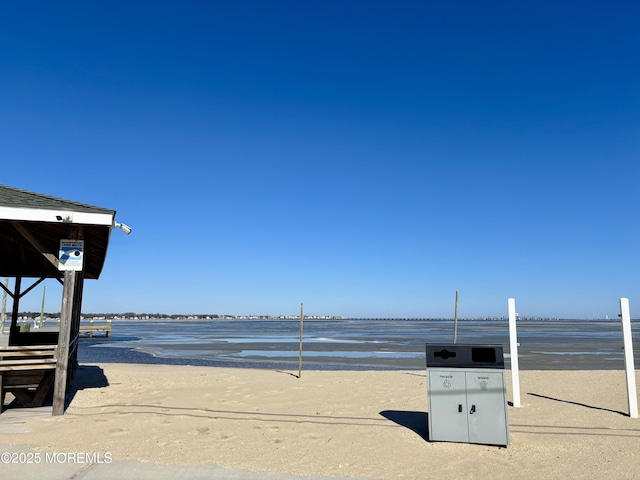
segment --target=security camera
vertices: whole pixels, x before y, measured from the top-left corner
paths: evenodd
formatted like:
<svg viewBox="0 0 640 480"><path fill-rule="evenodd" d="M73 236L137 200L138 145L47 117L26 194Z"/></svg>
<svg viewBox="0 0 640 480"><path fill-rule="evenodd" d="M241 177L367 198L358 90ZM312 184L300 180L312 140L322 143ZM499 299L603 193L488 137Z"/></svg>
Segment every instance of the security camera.
<svg viewBox="0 0 640 480"><path fill-rule="evenodd" d="M62 212L62 215L56 215L55 217L57 221L65 223L73 223L73 214L70 212Z"/></svg>
<svg viewBox="0 0 640 480"><path fill-rule="evenodd" d="M117 227L126 234L128 235L129 234L132 232L132 228L122 223L115 223L114 226Z"/></svg>

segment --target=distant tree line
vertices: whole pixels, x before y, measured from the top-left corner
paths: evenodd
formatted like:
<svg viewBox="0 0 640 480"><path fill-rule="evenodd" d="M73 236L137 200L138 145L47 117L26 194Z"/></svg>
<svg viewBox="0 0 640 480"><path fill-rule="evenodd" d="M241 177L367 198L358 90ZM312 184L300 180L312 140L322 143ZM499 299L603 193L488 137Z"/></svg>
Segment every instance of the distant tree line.
<svg viewBox="0 0 640 480"><path fill-rule="evenodd" d="M103 317L109 319L117 318L120 319L139 319L143 318L164 319L209 318L215 319L234 318L239 317L235 315L205 314L177 314L155 313L144 313L126 312L124 313L82 313L82 317L91 318ZM18 313L18 317L22 317L33 318L40 317L41 312L26 311ZM45 312L44 317L51 319L56 319L60 318L61 312ZM267 315L255 316L260 319L268 319L274 317ZM11 318L11 313L7 311L7 317Z"/></svg>

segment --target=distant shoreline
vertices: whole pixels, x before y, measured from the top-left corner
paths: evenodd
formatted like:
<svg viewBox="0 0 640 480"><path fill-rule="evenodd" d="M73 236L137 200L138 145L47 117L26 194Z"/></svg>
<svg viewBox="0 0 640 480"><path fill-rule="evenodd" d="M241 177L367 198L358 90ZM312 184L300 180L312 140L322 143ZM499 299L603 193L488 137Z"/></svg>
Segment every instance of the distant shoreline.
<svg viewBox="0 0 640 480"><path fill-rule="evenodd" d="M281 321L286 320L299 321L300 315L214 315L200 314L196 315L182 314L137 314L133 313L117 314L97 314L90 313L81 315L81 321L85 322L94 321L155 321L159 320L200 321L227 321L231 320L274 321ZM455 318L439 317L359 317L320 315L305 315L304 320L340 321L345 320L380 321L447 321L454 322ZM620 318L572 318L525 316L518 316L518 321L559 322L618 322ZM472 321L508 321L508 316L481 316L479 317L462 317L457 320L465 322ZM18 314L18 321L36 320L40 319L41 314L34 312L22 312ZM44 321L58 321L60 313L44 313ZM11 322L11 313L6 313L6 322ZM632 321L640 321L640 319L632 319Z"/></svg>
<svg viewBox="0 0 640 480"><path fill-rule="evenodd" d="M262 320L271 321L286 320L299 321L300 316L228 316L222 317L200 316L178 315L168 315L161 317L145 317L141 316L131 317L116 316L100 318L106 320L120 321L173 320L193 321L247 320L259 321ZM304 320L324 320L322 321L332 320L393 321L445 321L454 322L455 318L437 317L359 317L337 316L308 316L304 315ZM619 318L573 318L520 316L517 321L562 322L618 322ZM489 321L508 321L508 317L504 316L487 316L485 317L467 317L459 318L458 321L466 322ZM98 320L99 318L83 315L83 321ZM640 319L632 319L632 321L640 321Z"/></svg>

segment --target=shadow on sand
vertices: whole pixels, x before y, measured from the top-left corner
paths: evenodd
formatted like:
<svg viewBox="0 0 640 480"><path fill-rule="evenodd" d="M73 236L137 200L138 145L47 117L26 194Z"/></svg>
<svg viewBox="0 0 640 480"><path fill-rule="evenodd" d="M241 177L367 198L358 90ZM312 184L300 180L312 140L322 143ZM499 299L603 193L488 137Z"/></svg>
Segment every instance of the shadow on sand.
<svg viewBox="0 0 640 480"><path fill-rule="evenodd" d="M78 391L93 388L101 388L109 386L109 382L101 367L92 365L79 365L76 370L73 377L70 390L67 395L67 407L73 398Z"/></svg>
<svg viewBox="0 0 640 480"><path fill-rule="evenodd" d="M109 383L104 373L103 369L97 366L89 365L79 365L75 372L72 380L70 389L67 393L65 407L65 411L78 391L90 388L99 388L109 386ZM42 403L42 407L51 407L53 404L53 385ZM9 404L4 406L5 410L16 408L25 408L15 397Z"/></svg>
<svg viewBox="0 0 640 480"><path fill-rule="evenodd" d="M565 400L534 393L528 393L528 395L544 399L578 406L591 409L605 411L618 414L625 416L629 416L627 413L615 410L590 405L573 401Z"/></svg>
<svg viewBox="0 0 640 480"><path fill-rule="evenodd" d="M401 426L410 429L426 441L429 441L428 428L427 430L428 418L428 413L424 412L410 411L387 410L380 412L380 415L387 419L392 421Z"/></svg>

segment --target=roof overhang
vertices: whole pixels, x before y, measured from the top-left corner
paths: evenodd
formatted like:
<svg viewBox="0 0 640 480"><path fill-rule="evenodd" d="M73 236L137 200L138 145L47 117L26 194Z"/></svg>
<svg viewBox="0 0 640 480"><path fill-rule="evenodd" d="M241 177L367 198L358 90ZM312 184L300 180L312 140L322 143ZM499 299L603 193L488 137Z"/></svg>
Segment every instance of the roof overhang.
<svg viewBox="0 0 640 480"><path fill-rule="evenodd" d="M57 268L57 258L60 252L61 240L84 240L83 262L84 278L97 279L101 273L106 257L111 232L115 225L115 211L70 201L0 185L0 276L18 277L59 278L64 274Z"/></svg>
<svg viewBox="0 0 640 480"><path fill-rule="evenodd" d="M115 211L110 214L104 213L79 212L50 209L34 209L14 207L0 207L0 220L58 223L65 223L85 225L99 225L114 227Z"/></svg>

